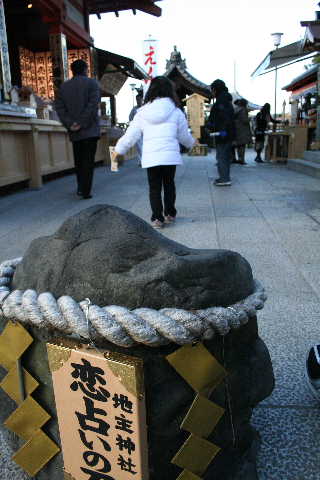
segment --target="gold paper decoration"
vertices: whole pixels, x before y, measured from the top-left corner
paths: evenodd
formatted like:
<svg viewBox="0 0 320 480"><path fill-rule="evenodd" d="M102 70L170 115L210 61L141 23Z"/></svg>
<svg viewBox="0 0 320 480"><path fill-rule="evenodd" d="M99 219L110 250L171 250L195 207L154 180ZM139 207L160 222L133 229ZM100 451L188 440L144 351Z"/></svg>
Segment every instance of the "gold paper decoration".
<svg viewBox="0 0 320 480"><path fill-rule="evenodd" d="M143 362L141 359L131 357L130 359L128 356L115 352L106 352L104 355L107 360L109 361L108 365L110 369L118 378L127 390L131 393L137 398L141 399L144 394Z"/></svg>
<svg viewBox="0 0 320 480"><path fill-rule="evenodd" d="M34 432L38 430L50 419L50 415L29 395L25 400L8 418L4 423L5 426L25 440L29 440L33 436Z"/></svg>
<svg viewBox="0 0 320 480"><path fill-rule="evenodd" d="M197 475L201 475L204 473L208 466L220 450L221 448L206 440L191 434L178 452L172 460L172 463L189 471Z"/></svg>
<svg viewBox="0 0 320 480"><path fill-rule="evenodd" d="M186 416L181 425L181 429L188 431L191 434L171 461L171 462L184 469L179 476L177 480L199 480L221 448L206 439L212 432L222 416L225 410L208 399L207 397L219 384L225 377L227 373L223 367L201 343L194 346L188 345L182 347L166 357L168 361L173 367L198 394L195 398Z"/></svg>
<svg viewBox="0 0 320 480"><path fill-rule="evenodd" d="M38 430L28 442L20 448L13 457L13 460L32 477L34 477L60 450L57 446L42 430Z"/></svg>
<svg viewBox="0 0 320 480"><path fill-rule="evenodd" d="M16 362L30 345L33 341L32 337L29 334L20 324L9 321L7 324L0 337L0 363L6 370L10 370L14 366Z"/></svg>
<svg viewBox="0 0 320 480"><path fill-rule="evenodd" d="M206 392L211 389L214 389L223 379L228 374L225 370L209 351L200 343L194 346L186 345L177 350L173 353L166 357L169 362L175 369L187 382L196 392Z"/></svg>
<svg viewBox="0 0 320 480"><path fill-rule="evenodd" d="M60 449L40 428L50 419L50 415L31 397L32 392L38 387L38 383L21 365L20 359L22 355L32 343L33 339L26 329L19 324L9 321L0 336L0 363L8 372L0 385L4 390L19 406L8 418L4 423L7 427L27 442L13 455L12 459L32 477L37 474Z"/></svg>
<svg viewBox="0 0 320 480"><path fill-rule="evenodd" d="M210 435L224 413L225 411L223 408L217 405L213 402L204 397L197 395L189 411L186 416L181 425L181 429L191 432L200 437L206 438Z"/></svg>
<svg viewBox="0 0 320 480"><path fill-rule="evenodd" d="M201 480L201 478L193 473L186 470L184 470L179 476L177 479L178 480Z"/></svg>
<svg viewBox="0 0 320 480"><path fill-rule="evenodd" d="M71 350L68 348L61 346L52 346L51 344L47 344L47 348L48 358L49 368L51 372L58 370L63 367L64 363L70 358L71 354Z"/></svg>
<svg viewBox="0 0 320 480"><path fill-rule="evenodd" d="M0 387L14 400L16 404L20 404L22 402L20 389L19 386L18 370L17 365L14 365L0 384ZM24 369L22 369L22 373L24 382L25 391L26 395L30 395L40 384Z"/></svg>

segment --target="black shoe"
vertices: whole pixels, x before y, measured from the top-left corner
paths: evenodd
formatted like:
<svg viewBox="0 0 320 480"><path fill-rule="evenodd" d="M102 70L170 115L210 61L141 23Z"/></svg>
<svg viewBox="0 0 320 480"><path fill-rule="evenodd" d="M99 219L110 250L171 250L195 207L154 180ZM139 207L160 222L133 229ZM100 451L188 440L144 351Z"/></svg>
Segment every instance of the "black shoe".
<svg viewBox="0 0 320 480"><path fill-rule="evenodd" d="M255 162L260 163L264 163L262 159L257 157L255 158Z"/></svg>
<svg viewBox="0 0 320 480"><path fill-rule="evenodd" d="M219 179L214 182L215 187L216 186L231 186L232 184L230 180L228 181L224 181L220 179Z"/></svg>
<svg viewBox="0 0 320 480"><path fill-rule="evenodd" d="M83 195L83 198L81 199L91 199L92 197L92 195Z"/></svg>
<svg viewBox="0 0 320 480"><path fill-rule="evenodd" d="M245 165L248 163L244 161L242 161L237 162L241 165Z"/></svg>

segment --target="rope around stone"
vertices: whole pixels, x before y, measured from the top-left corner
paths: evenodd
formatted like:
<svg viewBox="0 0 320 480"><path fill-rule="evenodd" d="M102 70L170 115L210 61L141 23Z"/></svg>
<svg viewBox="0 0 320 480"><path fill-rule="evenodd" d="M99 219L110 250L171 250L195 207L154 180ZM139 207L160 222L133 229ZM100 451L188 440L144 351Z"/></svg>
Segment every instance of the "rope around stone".
<svg viewBox="0 0 320 480"><path fill-rule="evenodd" d="M212 307L204 309L188 311L175 308L165 308L158 310L144 307L130 310L122 306L111 305L102 307L92 304L88 298L78 303L71 296L62 296L57 299L49 292L38 294L35 290L29 289L24 291L11 289L11 283L17 265L21 262L22 258L17 258L0 263L0 313L4 318L18 321L23 324L31 325L40 328L57 330L65 334L74 334L91 341L90 331L93 327L99 337L107 340L121 347L131 347L138 344L157 347L173 342L180 345L189 344L212 338L215 334L226 335L230 330L238 328L247 323L250 318L256 316L256 310L262 309L267 298L265 291L261 284L255 279L255 291L246 298L228 307Z"/></svg>

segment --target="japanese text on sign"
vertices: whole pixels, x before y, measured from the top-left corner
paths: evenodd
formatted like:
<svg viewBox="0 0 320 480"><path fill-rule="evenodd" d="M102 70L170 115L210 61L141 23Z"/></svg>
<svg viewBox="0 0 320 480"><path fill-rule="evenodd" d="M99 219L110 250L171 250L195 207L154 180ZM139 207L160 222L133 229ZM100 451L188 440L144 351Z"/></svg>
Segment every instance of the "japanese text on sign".
<svg viewBox="0 0 320 480"><path fill-rule="evenodd" d="M55 396L57 408L65 471L71 475L75 480L127 480L131 478L148 479L146 443L146 430L144 404L143 400L127 389L122 375L134 374L134 367L127 367L128 371L117 376L112 360L107 360L101 355L81 350L70 349L70 357L61 368L52 372ZM54 348L63 348L49 344L47 350Z"/></svg>

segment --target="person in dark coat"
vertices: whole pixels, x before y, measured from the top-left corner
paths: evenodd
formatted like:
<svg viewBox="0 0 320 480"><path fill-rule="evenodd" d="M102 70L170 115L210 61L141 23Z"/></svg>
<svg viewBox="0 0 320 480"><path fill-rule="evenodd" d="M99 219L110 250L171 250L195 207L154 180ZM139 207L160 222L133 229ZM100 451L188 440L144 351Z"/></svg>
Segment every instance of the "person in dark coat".
<svg viewBox="0 0 320 480"><path fill-rule="evenodd" d="M238 160L234 159L234 163L237 163L242 165L246 165L245 158L245 148L247 144L251 143L252 139L252 135L251 130L247 107L248 101L242 98L234 101L235 107L235 129L236 135L234 145L234 150L237 151Z"/></svg>
<svg viewBox="0 0 320 480"><path fill-rule="evenodd" d="M270 122L274 123L272 124L281 123L276 120L271 116L270 111L270 104L266 103L261 109L256 116L255 121L255 150L257 154L255 161L258 163L263 163L261 156L264 147L265 139L265 134Z"/></svg>
<svg viewBox="0 0 320 480"><path fill-rule="evenodd" d="M143 103L143 95L142 91L138 91L140 92L136 95L136 106L133 107L129 115L129 122L132 122L136 114L141 107ZM143 142L142 135L141 137L137 142L135 146L137 153L137 155L138 165L141 166L142 146Z"/></svg>
<svg viewBox="0 0 320 480"><path fill-rule="evenodd" d="M216 152L217 166L219 177L213 182L217 186L231 186L230 173L230 166L232 159L232 142L234 141L235 137L234 110L232 104L232 98L228 91L228 89L223 81L217 78L211 85L212 95L215 100L210 112L209 118L206 126L215 133L216 141Z"/></svg>
<svg viewBox="0 0 320 480"><path fill-rule="evenodd" d="M98 108L100 100L100 89L97 80L87 77L88 65L82 60L77 60L71 64L71 69L73 74L73 78L63 83L58 93L55 103L55 108L60 120L68 131L70 139L73 145L74 160L77 182L77 194L84 199L92 198L91 192L95 157L97 146L97 142L100 136L100 126L98 112Z"/></svg>

